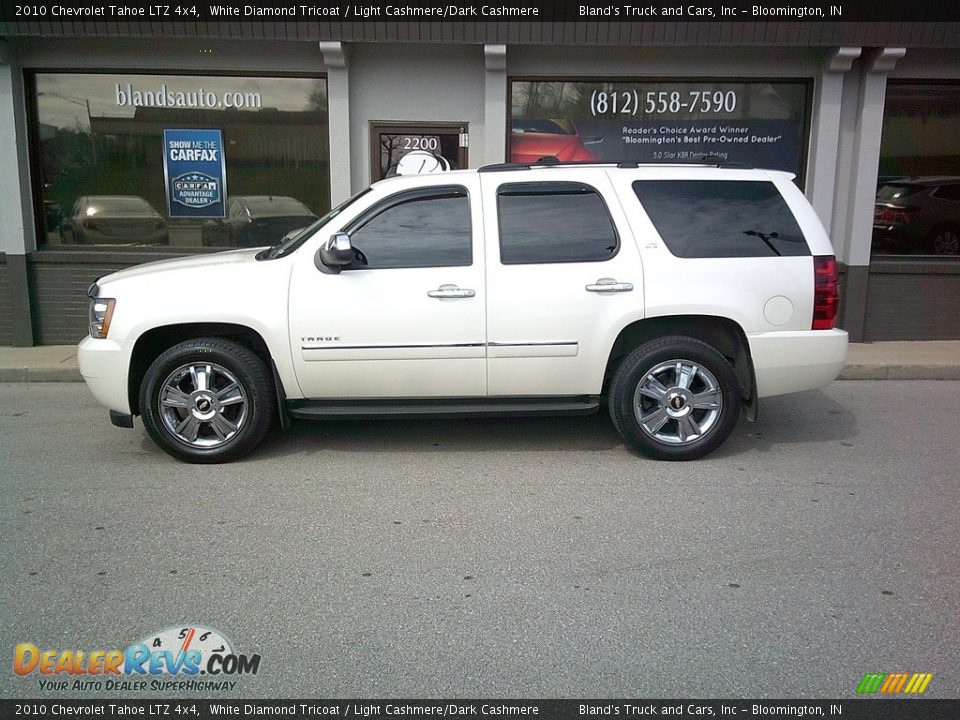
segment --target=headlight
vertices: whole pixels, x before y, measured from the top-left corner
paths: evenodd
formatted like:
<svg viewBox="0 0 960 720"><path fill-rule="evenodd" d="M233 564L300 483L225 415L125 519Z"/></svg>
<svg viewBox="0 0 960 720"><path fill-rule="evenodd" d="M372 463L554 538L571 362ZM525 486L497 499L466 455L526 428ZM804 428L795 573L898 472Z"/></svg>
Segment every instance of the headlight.
<svg viewBox="0 0 960 720"><path fill-rule="evenodd" d="M115 305L115 299L105 298L94 298L90 300L89 319L89 332L92 337L97 338L106 338L108 333Z"/></svg>

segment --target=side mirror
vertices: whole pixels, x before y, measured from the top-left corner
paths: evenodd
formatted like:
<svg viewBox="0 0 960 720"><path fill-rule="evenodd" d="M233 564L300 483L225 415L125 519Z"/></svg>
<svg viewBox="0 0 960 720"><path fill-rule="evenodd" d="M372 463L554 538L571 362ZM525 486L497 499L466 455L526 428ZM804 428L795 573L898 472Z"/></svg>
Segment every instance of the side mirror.
<svg viewBox="0 0 960 720"><path fill-rule="evenodd" d="M336 233L323 245L319 251L320 261L325 265L332 268L339 269L352 263L355 257L355 253L352 247L349 235L345 233Z"/></svg>

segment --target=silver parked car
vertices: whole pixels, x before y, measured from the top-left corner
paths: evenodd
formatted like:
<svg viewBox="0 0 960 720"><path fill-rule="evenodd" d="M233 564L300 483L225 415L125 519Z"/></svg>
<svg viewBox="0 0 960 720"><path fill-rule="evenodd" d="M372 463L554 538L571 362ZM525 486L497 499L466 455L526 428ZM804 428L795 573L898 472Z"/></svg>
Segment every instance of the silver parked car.
<svg viewBox="0 0 960 720"><path fill-rule="evenodd" d="M169 245L167 225L163 217L144 199L138 196L99 195L80 197L75 203L69 215L60 222L60 242L76 244L141 245Z"/></svg>

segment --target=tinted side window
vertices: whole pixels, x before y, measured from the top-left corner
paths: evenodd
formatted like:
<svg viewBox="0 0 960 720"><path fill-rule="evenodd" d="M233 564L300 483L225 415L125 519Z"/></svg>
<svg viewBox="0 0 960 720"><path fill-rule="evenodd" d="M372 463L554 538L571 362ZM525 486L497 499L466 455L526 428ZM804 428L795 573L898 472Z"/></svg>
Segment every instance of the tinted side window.
<svg viewBox="0 0 960 720"><path fill-rule="evenodd" d="M774 185L764 181L725 181L672 180L668 181L635 181L633 189L663 240L674 255L687 258L726 257L797 256L810 254L806 241L791 211Z"/></svg>
<svg viewBox="0 0 960 720"><path fill-rule="evenodd" d="M498 191L498 204L501 262L505 264L583 262L605 261L615 255L619 246L617 233L604 201L595 189L585 184L564 182L504 184Z"/></svg>
<svg viewBox="0 0 960 720"><path fill-rule="evenodd" d="M445 187L406 192L390 197L364 215L348 229L353 246L364 253L369 264L364 266L356 265L350 267L373 269L457 266L472 265L472 230L469 201L466 190L461 187Z"/></svg>

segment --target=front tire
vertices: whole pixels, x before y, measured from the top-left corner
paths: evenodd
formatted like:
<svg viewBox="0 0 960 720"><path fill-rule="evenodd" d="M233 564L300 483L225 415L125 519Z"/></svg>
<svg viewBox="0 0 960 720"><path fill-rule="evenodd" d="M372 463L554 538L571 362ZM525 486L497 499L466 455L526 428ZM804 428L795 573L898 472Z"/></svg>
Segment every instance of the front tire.
<svg viewBox="0 0 960 720"><path fill-rule="evenodd" d="M718 448L731 433L739 417L740 403L739 385L733 369L727 359L711 346L694 338L682 336L672 336L651 341L637 348L626 357L613 377L609 392L609 409L614 425L626 441L640 452L654 459L681 461L701 458Z"/></svg>
<svg viewBox="0 0 960 720"><path fill-rule="evenodd" d="M270 373L264 361L248 348L230 340L215 338L202 338L183 342L168 349L152 363L143 380L140 391L141 414L148 433L162 450L183 461L193 463L211 463L228 462L244 456L259 444L268 430L275 411L275 398Z"/></svg>

